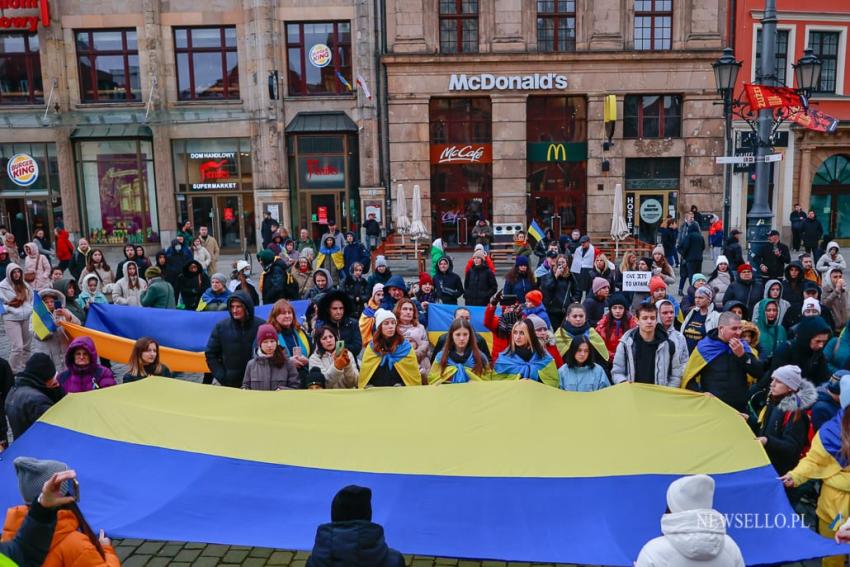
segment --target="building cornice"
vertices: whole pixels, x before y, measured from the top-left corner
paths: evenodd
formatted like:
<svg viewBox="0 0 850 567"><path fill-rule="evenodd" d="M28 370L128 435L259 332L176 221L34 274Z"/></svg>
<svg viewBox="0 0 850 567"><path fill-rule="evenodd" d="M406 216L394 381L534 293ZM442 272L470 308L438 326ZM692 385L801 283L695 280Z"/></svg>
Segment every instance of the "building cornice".
<svg viewBox="0 0 850 567"><path fill-rule="evenodd" d="M590 62L609 63L617 65L625 63L655 64L662 63L692 63L696 61L715 62L722 51L718 49L701 50L657 51L613 51L550 53L523 52L511 53L502 52L496 53L444 54L428 54L390 53L382 56L382 62L388 65L440 65L455 64L462 65L499 64L508 65L574 63L586 63Z"/></svg>

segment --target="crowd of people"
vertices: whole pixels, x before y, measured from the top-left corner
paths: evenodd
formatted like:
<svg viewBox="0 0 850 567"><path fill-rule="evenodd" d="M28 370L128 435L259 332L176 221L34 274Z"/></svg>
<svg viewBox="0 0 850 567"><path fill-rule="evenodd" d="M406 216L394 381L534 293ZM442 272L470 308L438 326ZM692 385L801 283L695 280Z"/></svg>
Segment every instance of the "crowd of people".
<svg viewBox="0 0 850 567"><path fill-rule="evenodd" d="M0 227L0 299L11 356L0 365L5 412L15 439L65 395L173 374L160 360L158 341L144 336L134 344L124 376L116 376L88 337L70 340L61 326L46 336L33 332L33 304L36 294L57 322L84 323L92 303L229 313L214 328L207 342L205 383L251 390L274 390L442 385L491 380L532 380L566 391L589 392L627 382L691 390L715 397L741 414L766 452L795 505L815 501L823 535L834 535L837 515L850 516L850 465L850 419L842 410L850 401L850 378L850 301L845 284L846 263L836 242L822 239L808 214L794 230L795 258L776 230L770 232L768 245L749 256L742 250L737 229L725 237L719 219L712 221L707 240L695 209L685 215L680 227L674 218L661 223L660 242L646 257L626 249L619 259L598 252L590 236L575 230L558 238L550 229L533 244L522 231L515 236L513 266L498 275L485 227L476 227L478 242L468 263L457 267L438 239L433 245L430 267L411 283L392 271L387 258L374 252L381 231L370 224L364 242L353 232L341 233L332 218L317 243L305 228L294 239L267 215L262 225L263 246L256 280L250 264L241 259L226 274L218 270L220 247L206 228L183 224L169 247L148 260L143 247L127 244L121 261L113 269L102 252L82 238L72 245L64 229L56 228L54 248L41 230L19 248L14 236ZM428 333L429 307L439 304L452 305L454 319L440 337ZM623 283L627 272L647 272L648 285L638 289ZM483 325L473 324L470 307L483 307ZM255 306L273 305L267 319L256 316ZM308 300L305 313L295 313L297 300ZM0 442L9 442L3 418Z"/></svg>

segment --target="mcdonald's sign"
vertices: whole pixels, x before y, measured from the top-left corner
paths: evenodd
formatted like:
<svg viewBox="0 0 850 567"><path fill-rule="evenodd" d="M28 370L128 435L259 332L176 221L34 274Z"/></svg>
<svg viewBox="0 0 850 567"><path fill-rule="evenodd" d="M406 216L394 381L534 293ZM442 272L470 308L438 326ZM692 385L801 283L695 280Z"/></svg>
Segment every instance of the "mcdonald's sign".
<svg viewBox="0 0 850 567"><path fill-rule="evenodd" d="M527 158L529 162L534 162L538 163L543 162L549 163L568 162L578 162L587 160L587 143L583 142L556 142L532 142L527 144Z"/></svg>

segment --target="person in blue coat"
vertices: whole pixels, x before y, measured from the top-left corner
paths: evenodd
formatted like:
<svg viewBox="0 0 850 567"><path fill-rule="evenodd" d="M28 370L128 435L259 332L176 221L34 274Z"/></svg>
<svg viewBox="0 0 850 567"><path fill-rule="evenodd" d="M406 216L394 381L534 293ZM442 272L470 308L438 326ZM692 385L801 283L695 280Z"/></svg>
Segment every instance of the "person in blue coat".
<svg viewBox="0 0 850 567"><path fill-rule="evenodd" d="M850 371L844 370L839 370L833 374L829 381L823 384L817 388L817 399L811 409L811 421L814 431L819 430L821 426L837 415L841 408L840 398L841 388L841 380L846 376L850 376Z"/></svg>
<svg viewBox="0 0 850 567"><path fill-rule="evenodd" d="M610 386L610 383L604 370L600 364L594 361L595 355L588 338L582 335L573 340L564 357L564 364L558 371L560 388L567 391L584 392L592 392Z"/></svg>
<svg viewBox="0 0 850 567"><path fill-rule="evenodd" d="M343 250L344 266L344 274L347 279L351 273L351 267L356 261L364 266L364 273L368 273L370 265L370 255L363 243L356 239L353 232L348 232L345 237L346 239L346 245Z"/></svg>
<svg viewBox="0 0 850 567"><path fill-rule="evenodd" d="M358 566L381 567L404 567L405 563L402 554L387 545L382 526L372 522L371 492L369 488L353 485L349 485L340 490L333 499L331 510L331 522L318 526L312 554L306 562L307 567L353 567Z"/></svg>
<svg viewBox="0 0 850 567"><path fill-rule="evenodd" d="M515 266L507 273L503 290L504 295L514 295L519 299L520 303L524 303L526 293L536 288L536 280L534 275L530 270L528 256L518 256L515 261Z"/></svg>

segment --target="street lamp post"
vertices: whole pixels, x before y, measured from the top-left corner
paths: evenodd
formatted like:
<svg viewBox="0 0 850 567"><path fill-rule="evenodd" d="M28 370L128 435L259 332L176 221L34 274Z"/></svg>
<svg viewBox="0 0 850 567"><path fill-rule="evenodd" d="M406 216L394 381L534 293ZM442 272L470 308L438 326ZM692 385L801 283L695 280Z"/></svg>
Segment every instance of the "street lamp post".
<svg viewBox="0 0 850 567"><path fill-rule="evenodd" d="M735 59L733 49L726 47L721 58L711 65L714 70L718 93L723 97L723 108L725 123L725 154L731 157L734 153L732 134L732 115L735 85L742 63ZM732 164L726 164L724 174L723 228L727 235L730 230L731 185L732 175Z"/></svg>

